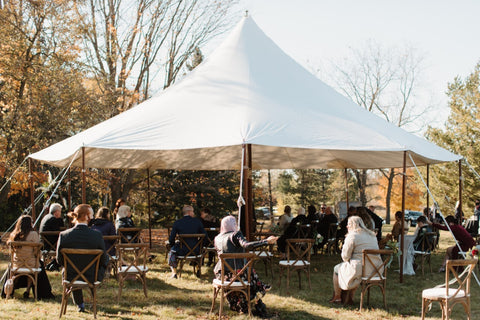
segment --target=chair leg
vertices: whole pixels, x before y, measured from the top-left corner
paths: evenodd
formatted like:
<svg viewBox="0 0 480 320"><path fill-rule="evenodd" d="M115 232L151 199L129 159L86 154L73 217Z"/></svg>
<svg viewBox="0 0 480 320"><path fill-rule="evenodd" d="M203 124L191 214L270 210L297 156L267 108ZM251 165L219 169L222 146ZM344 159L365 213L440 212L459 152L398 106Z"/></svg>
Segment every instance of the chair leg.
<svg viewBox="0 0 480 320"><path fill-rule="evenodd" d="M218 291L214 286L213 289L213 296L211 308L209 313L209 317L213 311L215 305L215 301L218 293Z"/></svg>
<svg viewBox="0 0 480 320"><path fill-rule="evenodd" d="M119 288L118 297L118 301L119 303L122 294L122 290L124 278L122 274L119 273L118 276L118 284Z"/></svg>
<svg viewBox="0 0 480 320"><path fill-rule="evenodd" d="M287 271L287 281L286 285L287 291L288 293L289 287L290 273L290 269L288 266Z"/></svg>
<svg viewBox="0 0 480 320"><path fill-rule="evenodd" d="M38 273L35 273L34 278L34 300L37 301L38 299Z"/></svg>
<svg viewBox="0 0 480 320"><path fill-rule="evenodd" d="M298 276L299 287L300 291L302 289L301 286L301 270L299 269L297 270Z"/></svg>
<svg viewBox="0 0 480 320"><path fill-rule="evenodd" d="M141 279L143 287L145 297L147 298L147 289L146 276L147 275L143 274L141 275Z"/></svg>
<svg viewBox="0 0 480 320"><path fill-rule="evenodd" d="M384 306L385 310L387 310L386 296L385 283L384 285L380 287L382 291L383 296Z"/></svg>
<svg viewBox="0 0 480 320"><path fill-rule="evenodd" d="M312 289L311 286L310 270L310 266L307 270L307 274L309 285L310 290Z"/></svg>
<svg viewBox="0 0 480 320"><path fill-rule="evenodd" d="M362 312L363 306L363 302L364 298L365 288L363 284L362 283L361 290L360 305L360 312Z"/></svg>
<svg viewBox="0 0 480 320"><path fill-rule="evenodd" d="M219 319L222 319L223 309L224 300L225 296L225 293L222 287L220 290L221 297L220 298L219 316Z"/></svg>
<svg viewBox="0 0 480 320"><path fill-rule="evenodd" d="M422 298L422 307L421 320L424 320L425 319L426 303L425 298Z"/></svg>
<svg viewBox="0 0 480 320"><path fill-rule="evenodd" d="M93 302L92 301L93 307L94 320L95 318L96 320L97 310L97 295L96 286L94 286L92 290Z"/></svg>

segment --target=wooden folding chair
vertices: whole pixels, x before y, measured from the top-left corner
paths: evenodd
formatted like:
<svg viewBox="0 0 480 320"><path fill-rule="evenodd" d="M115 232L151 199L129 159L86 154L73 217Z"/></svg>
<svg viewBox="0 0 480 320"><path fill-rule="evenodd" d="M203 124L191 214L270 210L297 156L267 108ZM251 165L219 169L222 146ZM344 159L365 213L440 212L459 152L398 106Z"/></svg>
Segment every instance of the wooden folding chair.
<svg viewBox="0 0 480 320"><path fill-rule="evenodd" d="M40 261L40 251L42 244L40 243L24 241L13 241L9 243L10 251L10 275L9 279L13 281L18 278L23 276L28 278L34 286L34 297L37 301L38 274L41 272ZM10 295L8 291L6 295L7 300ZM33 266L28 262L34 261ZM28 255L24 255L25 251L29 253Z"/></svg>
<svg viewBox="0 0 480 320"><path fill-rule="evenodd" d="M115 277L117 277L118 255L116 251L116 246L119 242L120 240L120 236L118 235L104 235L103 238L105 243L106 251L107 254L109 258L109 261L107 266L106 275L107 279L110 275L110 270L112 270Z"/></svg>
<svg viewBox="0 0 480 320"><path fill-rule="evenodd" d="M125 279L126 279L130 276L133 276L141 281L143 288L145 297L147 298L147 292L146 273L150 270L146 265L147 259L147 255L149 248L149 243L143 243L121 244L117 244L118 257L118 261L121 261L124 265L118 267L117 272L117 276L119 287L118 300L120 300Z"/></svg>
<svg viewBox="0 0 480 320"><path fill-rule="evenodd" d="M218 319L222 319L224 301L227 296L232 293L235 292L245 295L248 305L248 314L250 318L252 314L251 312L250 289L251 277L253 266L253 262L256 257L255 253L226 253L220 254L219 258L221 262L221 279L214 279L212 284L213 288L213 292L212 305L210 311L210 315L215 307L215 300L220 292L220 303ZM238 260L242 261L243 267L242 269L237 268L236 263Z"/></svg>
<svg viewBox="0 0 480 320"><path fill-rule="evenodd" d="M370 291L370 287L377 286L380 288L383 295L384 307L387 308L386 299L386 294L387 266L390 262L394 250L376 250L372 249L368 250L363 250L362 263L361 293L360 306L360 311L362 311L365 292L367 295L367 302L369 305Z"/></svg>
<svg viewBox="0 0 480 320"><path fill-rule="evenodd" d="M179 250L187 250L187 253L184 255L177 255L176 258L178 262L177 273L178 277L181 277L181 275L185 262L190 262L193 264L194 274L199 278L201 274L201 268L202 260L204 255L203 250L203 246L205 234L181 234L177 236L179 240ZM189 245L190 239L192 239L195 241L195 245Z"/></svg>
<svg viewBox="0 0 480 320"><path fill-rule="evenodd" d="M268 269L270 269L272 280L273 278L273 260L274 256L273 251L273 244L269 244L269 245L262 246L257 248L252 252L256 254L256 255L258 259L255 260L260 260L264 263L265 271L265 272L268 277ZM270 232L265 232L261 233L255 233L253 234L254 238L258 241L267 239L270 236L274 236L277 234Z"/></svg>
<svg viewBox="0 0 480 320"><path fill-rule="evenodd" d="M56 259L56 253L57 243L60 231L43 231L45 232L40 232L39 234L41 238L41 242L43 243L42 255L42 259L44 263L45 267L51 262Z"/></svg>
<svg viewBox="0 0 480 320"><path fill-rule="evenodd" d="M297 226L297 238L302 239L312 238L311 237L311 225L309 224L304 224L306 225L301 225Z"/></svg>
<svg viewBox="0 0 480 320"><path fill-rule="evenodd" d="M467 319L471 320L470 293L470 286L471 276L478 259L471 259L467 260L447 260L445 275L445 283L434 288L426 289L422 291L422 320L425 318L425 314L430 305L435 301L439 302L442 312L442 319L449 319L453 306L458 303L462 304L467 315ZM459 274L456 267L464 267L463 272ZM450 276L451 273L453 277Z"/></svg>
<svg viewBox="0 0 480 320"><path fill-rule="evenodd" d="M427 232L422 235L422 237L419 249L418 247L418 250L414 250L414 255L416 260L418 257L421 261L421 263L422 277L424 274L424 265L427 261L430 268L430 273L432 273L431 260L431 254L435 246L434 240L436 236L436 232Z"/></svg>
<svg viewBox="0 0 480 320"><path fill-rule="evenodd" d="M287 260L283 260L279 261L279 289L281 286L281 281L284 269L286 269L287 273L287 280L286 287L288 292L289 287L290 277L290 271L297 271L298 275L299 285L299 289L301 289L301 272L303 271L307 273L308 280L310 289L311 289L310 270L311 249L313 245L314 241L313 239L286 239L287 247Z"/></svg>
<svg viewBox="0 0 480 320"><path fill-rule="evenodd" d="M217 253L215 248L214 241L215 236L219 233L219 228L217 227L213 227L209 228L205 228L206 233L207 231L206 243L204 243L204 248L203 246L204 253L204 257L203 259L212 253L213 253L213 263L215 264Z"/></svg>
<svg viewBox="0 0 480 320"><path fill-rule="evenodd" d="M63 288L62 293L62 300L60 312L60 319L66 312L68 299L73 290L78 290L88 289L92 296L92 301L94 317L96 319L97 307L97 288L102 282L98 281L100 260L104 253L104 251L100 249L77 249L63 248L60 253L62 254L64 263L64 269L62 279L62 284ZM87 273L93 275L92 281L88 278Z"/></svg>
<svg viewBox="0 0 480 320"><path fill-rule="evenodd" d="M324 253L332 255L334 253L336 253L337 249L337 237L338 223L332 223L329 225L326 242L324 248Z"/></svg>
<svg viewBox="0 0 480 320"><path fill-rule="evenodd" d="M116 231L120 237L120 242L123 243L139 243L143 242L141 236L142 228L120 228Z"/></svg>

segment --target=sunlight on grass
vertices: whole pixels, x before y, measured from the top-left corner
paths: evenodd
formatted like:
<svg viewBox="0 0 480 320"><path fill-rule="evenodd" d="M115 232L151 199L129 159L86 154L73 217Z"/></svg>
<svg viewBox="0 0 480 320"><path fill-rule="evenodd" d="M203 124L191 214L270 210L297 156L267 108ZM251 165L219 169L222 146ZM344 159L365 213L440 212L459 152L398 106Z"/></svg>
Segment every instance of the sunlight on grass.
<svg viewBox="0 0 480 320"><path fill-rule="evenodd" d="M282 279L282 286L278 289L278 266L274 266L274 280L270 274L266 277L263 263L256 264L257 271L265 282L272 284L273 288L263 299L272 315L272 319L343 319L420 319L421 299L421 290L444 283L444 274L436 272L441 264L446 247L453 244L453 240L446 232L442 232L440 248L432 257L432 273L427 269L423 278L419 270L415 276L405 276L403 284L399 282L398 263L394 262L388 272L387 295L388 310L384 310L382 297L378 287L371 290L370 304L361 314L358 310L360 294L358 290L355 297L355 307L348 308L328 303L332 293L332 274L333 266L341 261L340 255L318 255L313 257L311 274L312 286L310 291L305 275L302 275L302 290L298 290L298 278L296 274L292 274L289 293L286 292L285 279ZM144 297L141 283L130 280L126 281L121 300L117 301L118 287L115 278L105 280L98 292L98 319L219 319L215 314L209 317L212 295L211 283L213 276L212 268L203 267L201 280L193 275L191 266L185 266L181 279L169 279L170 273L163 254L159 252L154 262L149 265L151 269L147 275L148 281L148 298ZM55 301L40 301L36 302L32 299L23 300L23 289L16 290L14 299L2 300L0 319L58 319L60 305L61 279L59 272L47 272L56 297ZM480 292L480 288L472 277L472 319L480 319L480 307L475 302ZM77 319L94 318L90 309L87 314L79 314L70 298L65 319ZM434 304L426 319L440 319L441 315L438 304ZM8 256L4 248L0 253L0 269L3 274L8 262ZM458 304L453 311L452 319L466 319L462 306ZM225 305L226 319L247 319L246 315L240 315L233 312ZM91 297L85 294L87 309L91 308ZM217 300L215 312L219 311ZM387 225L386 230L392 227Z"/></svg>

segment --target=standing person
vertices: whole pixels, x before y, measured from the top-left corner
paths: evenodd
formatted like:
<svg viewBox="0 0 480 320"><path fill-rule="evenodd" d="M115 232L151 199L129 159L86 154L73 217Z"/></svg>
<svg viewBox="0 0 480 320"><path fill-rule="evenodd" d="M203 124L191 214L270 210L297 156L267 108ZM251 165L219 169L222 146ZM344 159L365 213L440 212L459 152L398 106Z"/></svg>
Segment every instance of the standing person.
<svg viewBox="0 0 480 320"><path fill-rule="evenodd" d="M40 243L40 238L38 233L33 228L31 216L26 215L22 215L18 220L14 229L10 235L7 244L13 241L20 241ZM17 250L13 258L13 264L12 268L26 267L17 263L26 263L26 266L30 268L35 267L37 262L36 259L39 259L33 256L33 248L29 247L22 247ZM38 299L54 299L55 297L52 293L52 289L42 261L40 260L40 266L41 270L38 275L37 284L38 286L37 291ZM32 283L29 277L26 286L26 290L23 295L24 298L28 298ZM20 280L25 277L15 279L14 289L22 286Z"/></svg>
<svg viewBox="0 0 480 320"><path fill-rule="evenodd" d="M474 246L476 245L475 241L473 238L461 225L457 224L457 220L454 216L450 215L445 218L445 219L452 232L454 237L458 243L462 251L466 252ZM442 265L438 272L445 272L446 261L452 259L458 259L459 249L457 245L455 245L447 248L445 258ZM433 223L429 220L427 220L426 223L440 230L448 230L448 227L437 223Z"/></svg>
<svg viewBox="0 0 480 320"><path fill-rule="evenodd" d="M171 269L172 273L171 278L177 278L177 264L176 255L184 255L188 253L188 250L175 242L176 236L182 234L203 234L207 235L200 220L195 218L194 210L192 206L186 205L182 208L183 217L175 222L172 227L171 233L169 237L169 243L171 247L168 257L168 263ZM193 239L187 239L186 242L192 248L198 243ZM200 277L200 274L197 274L197 277Z"/></svg>
<svg viewBox="0 0 480 320"><path fill-rule="evenodd" d="M225 253L242 253L246 250L250 250L264 245L273 244L277 241L277 237L271 236L264 240L247 242L241 231L237 231L236 219L232 216L227 216L221 220L220 234L215 239L215 245L218 255ZM256 315L263 317L267 316L266 306L261 299L270 288L270 286L263 283L254 270L252 270L250 288L250 297L252 300L256 297L260 296L256 302L255 307L255 311ZM248 306L244 295L236 292L232 292L227 297L231 309L245 314L248 313ZM236 270L241 270L244 266L244 259L231 260L227 262ZM214 269L215 277L221 280L221 262L220 258ZM226 279L231 278L232 274L226 274Z"/></svg>
<svg viewBox="0 0 480 320"><path fill-rule="evenodd" d="M215 217L210 214L211 213L209 209L207 208L202 208L200 212L200 219L205 230L208 230L207 232L208 239L213 243L214 239L218 234L218 231L209 230L208 229L213 228L219 228L220 226L219 222L218 221ZM213 262L214 258L214 252L210 251L209 253L208 251L208 261L207 266L211 266Z"/></svg>
<svg viewBox="0 0 480 320"><path fill-rule="evenodd" d="M102 249L104 252L100 260L100 264L98 272L98 281L102 281L104 277L106 268L108 263L108 257L105 251L105 246L102 235L98 231L92 230L88 227L88 224L92 215L93 217L93 209L87 204L81 204L74 208L73 214L75 219L75 226L72 228L61 232L59 238L57 246L56 259L60 265L64 265L63 255L61 253L62 248L85 249ZM83 300L83 295L82 290L74 290L72 293L74 302L78 307L78 312L85 312L85 308ZM89 257L81 256L79 258L74 260L75 256L71 258L76 265L81 265L85 266L90 262ZM89 281L94 281L94 265L88 271L84 273ZM76 275L73 269L68 271L68 278L65 280L72 280Z"/></svg>
<svg viewBox="0 0 480 320"><path fill-rule="evenodd" d="M41 233L47 231L60 231L65 228L64 224L64 220L62 218L62 206L57 203L52 203L49 209L49 213L43 217L40 224L39 231ZM59 267L56 261L54 260L45 267L48 271L59 271ZM53 245L57 244L58 235L49 235L44 238ZM48 243L44 243L43 250L52 251L56 250L56 247L51 247Z"/></svg>
<svg viewBox="0 0 480 320"><path fill-rule="evenodd" d="M279 228L281 233L283 233L286 229L292 220L293 218L291 211L291 207L287 205L284 208L284 214L280 217L279 222Z"/></svg>
<svg viewBox="0 0 480 320"><path fill-rule="evenodd" d="M349 216L347 226L348 232L346 235L341 254L343 262L334 266L333 279L333 286L334 292L330 303L342 303L341 290L349 291L344 304L353 304L353 297L355 292L361 281L362 271L363 249L378 249L378 244L374 232L368 229L365 225L362 219L358 216ZM380 256L374 256L372 261L374 265L379 266L383 263ZM366 270L366 274L370 274L374 270Z"/></svg>

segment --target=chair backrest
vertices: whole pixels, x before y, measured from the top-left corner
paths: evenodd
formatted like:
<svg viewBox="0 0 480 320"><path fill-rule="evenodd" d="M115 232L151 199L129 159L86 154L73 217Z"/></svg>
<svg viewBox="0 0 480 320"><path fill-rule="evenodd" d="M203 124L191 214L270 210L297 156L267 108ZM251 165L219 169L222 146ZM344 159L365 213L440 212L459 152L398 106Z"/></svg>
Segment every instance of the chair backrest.
<svg viewBox="0 0 480 320"><path fill-rule="evenodd" d="M100 249L79 249L65 248L60 250L63 257L64 264L63 279L69 280L71 284L76 281L84 281L90 286L97 282L99 277L99 269L100 261L104 251Z"/></svg>
<svg viewBox="0 0 480 320"><path fill-rule="evenodd" d="M142 242L142 240L140 236L141 234L142 228L118 228L117 232L120 237L120 241L123 243L137 243Z"/></svg>
<svg viewBox="0 0 480 320"><path fill-rule="evenodd" d="M117 248L119 261L122 261L123 267L122 265L122 270L129 273L134 272L138 272L142 270L146 270L147 257L149 249L149 243L134 243L130 244L124 243L120 243L116 246Z"/></svg>
<svg viewBox="0 0 480 320"><path fill-rule="evenodd" d="M292 265L305 265L309 264L311 257L311 249L314 243L315 239L286 239L287 247L287 260L294 261Z"/></svg>
<svg viewBox="0 0 480 320"><path fill-rule="evenodd" d="M216 227L211 227L209 228L205 228L206 233L207 231L208 237L206 237L206 243L204 243L204 246L207 248L211 249L215 247L214 244L214 239L216 235L218 235L220 228Z"/></svg>
<svg viewBox="0 0 480 320"><path fill-rule="evenodd" d="M477 259L469 259L467 260L460 259L456 260L447 260L446 266L446 270L445 274L446 280L444 285L446 289L447 296L451 299L454 299L462 290L464 293L464 297L469 297L470 293L470 285L471 275L474 269L475 265L478 261ZM463 272L459 274L459 267L464 267ZM451 273L453 277L449 277ZM457 284L452 288L455 283ZM452 293L452 289L454 290Z"/></svg>
<svg viewBox="0 0 480 320"><path fill-rule="evenodd" d="M43 242L44 250L56 250L57 246L57 243L60 231L42 231L44 232L40 232L41 241Z"/></svg>
<svg viewBox="0 0 480 320"><path fill-rule="evenodd" d="M262 246L258 247L253 250L257 252L257 256L266 255L268 256L267 252L273 252L273 244L268 244L270 245ZM278 234L271 232L258 232L253 234L255 240L258 241L267 239L270 236L275 236Z"/></svg>
<svg viewBox="0 0 480 320"><path fill-rule="evenodd" d="M205 236L205 234L201 233L203 234L181 234L177 235L178 238L180 242L180 248L184 248L184 249L188 250L185 256L196 256L202 254L203 245Z"/></svg>
<svg viewBox="0 0 480 320"><path fill-rule="evenodd" d="M425 252L429 252L433 251L435 245L435 241L436 233L434 232L425 232L422 236L421 240L420 245L418 248L419 251Z"/></svg>
<svg viewBox="0 0 480 320"><path fill-rule="evenodd" d="M11 266L17 268L28 269L28 273L35 273L34 269L40 268L40 253L42 244L37 242L21 241L9 241L10 252ZM33 265L29 263L33 261Z"/></svg>
<svg viewBox="0 0 480 320"><path fill-rule="evenodd" d="M380 249L365 249L361 252L363 253L362 260L362 278L364 281L377 280L386 280L387 266L391 259L394 250Z"/></svg>
<svg viewBox="0 0 480 320"><path fill-rule="evenodd" d="M298 225L297 228L297 238L302 239L310 238L311 236L311 226L310 224L306 224L304 225Z"/></svg>
<svg viewBox="0 0 480 320"><path fill-rule="evenodd" d="M253 266L253 262L256 257L255 253L224 253L219 255L221 263L221 282L223 286L227 282L227 288L231 286L235 283L235 289L239 289L239 285L244 288L250 285L251 279L251 275ZM234 262L239 260L241 260L243 265L242 269L237 269L237 264ZM225 275L232 275L227 281Z"/></svg>
<svg viewBox="0 0 480 320"><path fill-rule="evenodd" d="M327 240L335 240L336 238L337 231L338 227L338 223L330 223L328 230L327 236Z"/></svg>
<svg viewBox="0 0 480 320"><path fill-rule="evenodd" d="M105 245L106 252L109 256L110 260L115 254L115 250L114 250L116 246L119 242L121 237L120 235L104 235L103 238Z"/></svg>

